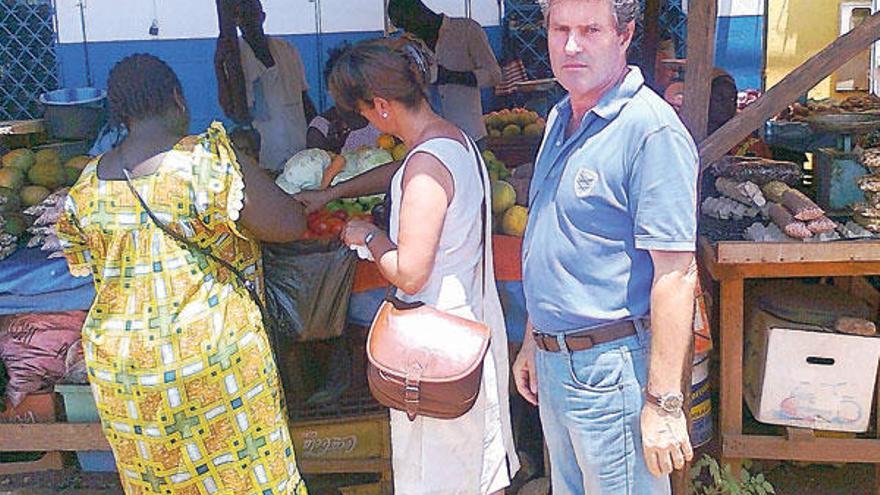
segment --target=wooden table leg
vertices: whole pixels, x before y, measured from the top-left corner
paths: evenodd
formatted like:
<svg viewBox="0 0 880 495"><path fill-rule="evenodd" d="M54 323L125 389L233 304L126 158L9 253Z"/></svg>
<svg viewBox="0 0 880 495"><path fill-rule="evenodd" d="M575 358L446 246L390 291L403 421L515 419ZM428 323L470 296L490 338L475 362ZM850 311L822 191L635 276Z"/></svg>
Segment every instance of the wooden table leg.
<svg viewBox="0 0 880 495"><path fill-rule="evenodd" d="M744 283L743 279L733 279L720 281L720 342L721 358L720 420L721 426L720 439L722 443L722 462L730 465L734 475L739 477L742 466L742 459L728 458L723 455L723 444L725 435L740 435L742 431L743 341L743 311Z"/></svg>

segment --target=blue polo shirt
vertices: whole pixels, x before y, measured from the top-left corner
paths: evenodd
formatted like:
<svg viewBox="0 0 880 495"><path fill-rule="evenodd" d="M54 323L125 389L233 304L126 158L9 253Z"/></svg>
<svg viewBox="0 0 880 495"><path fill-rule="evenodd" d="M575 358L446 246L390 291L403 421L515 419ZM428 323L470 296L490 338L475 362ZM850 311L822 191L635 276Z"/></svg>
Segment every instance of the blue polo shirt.
<svg viewBox="0 0 880 495"><path fill-rule="evenodd" d="M551 110L530 188L530 212L523 245L523 280L528 314L537 331L554 334L573 332L614 321L648 316L654 268L649 250L693 252L696 244L696 191L699 157L692 138L672 108L646 85L638 68L630 67L628 74L585 115L578 130L567 139L564 132L572 112L568 96Z"/></svg>

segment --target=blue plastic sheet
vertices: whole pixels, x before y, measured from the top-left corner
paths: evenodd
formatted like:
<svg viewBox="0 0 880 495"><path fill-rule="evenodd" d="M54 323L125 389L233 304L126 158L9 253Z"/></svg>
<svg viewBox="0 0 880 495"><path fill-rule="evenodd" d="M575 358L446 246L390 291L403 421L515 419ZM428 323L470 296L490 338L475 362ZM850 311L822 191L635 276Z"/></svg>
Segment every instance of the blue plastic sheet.
<svg viewBox="0 0 880 495"><path fill-rule="evenodd" d="M95 296L92 277L73 277L68 270L66 260L62 258L48 259L47 253L35 248L31 249L20 249L11 256L0 262L0 314L13 314L31 312L51 312L89 309Z"/></svg>

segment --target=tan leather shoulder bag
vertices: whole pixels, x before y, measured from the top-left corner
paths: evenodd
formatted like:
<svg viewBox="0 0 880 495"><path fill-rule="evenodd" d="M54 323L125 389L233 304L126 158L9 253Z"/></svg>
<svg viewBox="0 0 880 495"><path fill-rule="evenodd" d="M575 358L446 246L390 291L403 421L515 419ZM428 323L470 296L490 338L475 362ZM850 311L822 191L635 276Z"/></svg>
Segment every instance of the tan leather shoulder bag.
<svg viewBox="0 0 880 495"><path fill-rule="evenodd" d="M390 408L405 411L411 422L419 415L442 419L452 419L462 416L472 408L479 394L485 355L488 351L491 333L486 324L450 314L419 302L410 303L399 300L396 296L397 289L391 286L372 324L367 340L367 362L368 383L372 394L378 402ZM487 207L485 167L474 143L469 140L474 153L484 192L482 207L482 239L483 253L481 298L485 298L487 262Z"/></svg>

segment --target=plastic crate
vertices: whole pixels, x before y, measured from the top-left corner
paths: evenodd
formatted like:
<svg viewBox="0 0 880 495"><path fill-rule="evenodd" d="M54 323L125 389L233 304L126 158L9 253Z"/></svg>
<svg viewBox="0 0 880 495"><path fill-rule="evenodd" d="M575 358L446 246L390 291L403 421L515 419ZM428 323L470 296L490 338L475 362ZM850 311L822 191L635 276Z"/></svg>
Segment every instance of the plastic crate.
<svg viewBox="0 0 880 495"><path fill-rule="evenodd" d="M100 421L94 398L88 385L57 385L54 390L62 396L66 413L67 421L73 423L94 423ZM82 470L86 472L113 472L117 471L115 459L111 451L77 451L76 455Z"/></svg>

